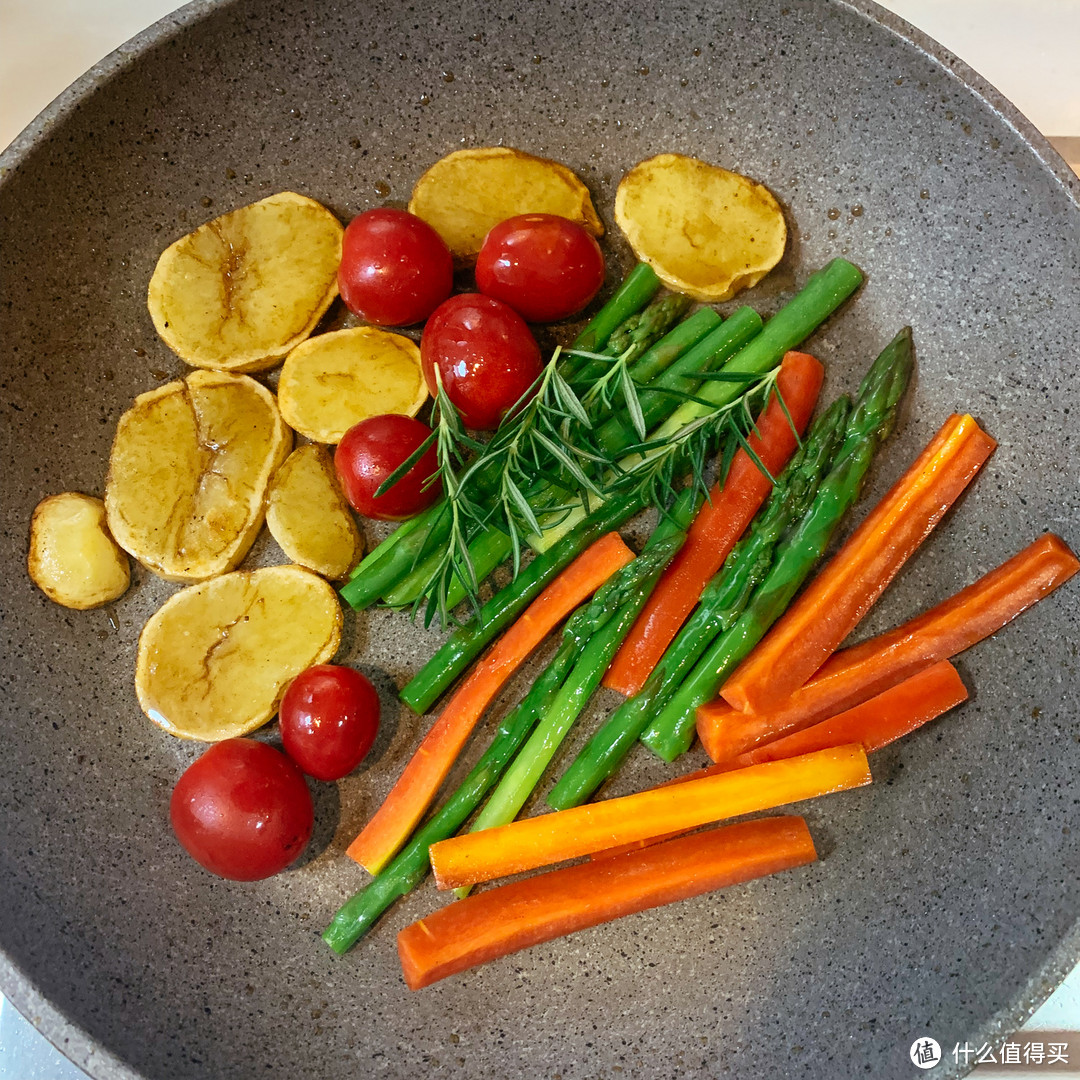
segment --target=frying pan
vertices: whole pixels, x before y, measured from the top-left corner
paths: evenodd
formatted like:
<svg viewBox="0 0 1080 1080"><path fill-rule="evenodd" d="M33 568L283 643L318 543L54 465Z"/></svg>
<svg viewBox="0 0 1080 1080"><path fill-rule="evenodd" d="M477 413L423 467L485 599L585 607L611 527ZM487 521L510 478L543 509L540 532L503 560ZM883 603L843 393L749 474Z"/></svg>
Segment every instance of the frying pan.
<svg viewBox="0 0 1080 1080"><path fill-rule="evenodd" d="M56 101L0 158L0 207L5 225L3 303L3 747L0 770L0 989L95 1078L403 1075L911 1077L911 1042L932 1035L947 1052L935 1075L962 1074L949 1049L1011 1034L1080 957L1078 585L1073 583L958 660L973 697L964 707L873 757L874 785L802 807L823 857L816 865L591 930L410 995L399 977L394 934L443 900L429 884L403 901L344 959L333 956L316 935L364 876L341 852L391 784L427 722L397 705L394 690L433 652L439 637L388 611L350 618L341 657L372 675L383 697L385 724L373 757L341 785L316 785L317 835L303 864L262 884L231 884L203 874L173 842L166 819L170 787L199 748L165 736L138 712L131 680L139 626L175 588L137 569L133 589L109 608L80 614L51 605L25 576L28 519L39 498L70 488L100 494L115 422L135 395L185 370L153 333L143 298L158 252L201 221L280 189L302 190L347 218L372 205L404 201L422 169L457 147L504 143L565 162L587 181L606 222L622 171L657 151L687 152L754 176L782 199L793 235L785 262L745 299L769 314L827 259L844 254L866 270L865 287L808 345L828 365L827 395L846 390L901 324L914 326L919 372L899 427L877 464L862 505L881 495L951 410L971 411L1001 444L983 473L857 632L877 633L951 593L1049 529L1080 544L1080 405L1074 361L1080 333L1080 215L1076 178L1016 110L956 58L872 3L819 0L662 1L643 9L601 0L373 5L315 0L237 0L184 7L102 62ZM662 779L670 771L640 754L610 788L616 794ZM609 234L610 286L631 261L624 243ZM281 560L265 539L251 562ZM598 698L585 728L612 705Z"/></svg>

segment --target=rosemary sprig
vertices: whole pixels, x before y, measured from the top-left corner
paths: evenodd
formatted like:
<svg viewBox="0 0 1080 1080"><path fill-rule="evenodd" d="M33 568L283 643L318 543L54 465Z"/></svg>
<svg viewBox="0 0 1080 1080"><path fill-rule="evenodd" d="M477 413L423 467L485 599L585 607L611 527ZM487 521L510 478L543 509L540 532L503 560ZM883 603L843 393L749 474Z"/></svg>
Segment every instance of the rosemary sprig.
<svg viewBox="0 0 1080 1080"><path fill-rule="evenodd" d="M778 367L762 375L711 374L743 385L739 396L664 438L648 438L637 385L631 375L631 348L616 356L575 351L576 355L608 366L582 394L557 369L562 350L557 350L527 393L515 405L486 444L470 437L440 381L435 402L433 435L380 487L380 493L403 475L430 445L435 444L439 477L445 490L444 513L449 515L449 532L413 607L414 615L423 609L425 626L439 616L443 626L457 622L450 609L451 589L457 582L474 611L479 608L479 582L469 547L493 527L509 537L515 577L519 573L527 541L589 507L613 499L646 499L663 510L677 495L683 473L689 473L692 489L708 494L706 475L711 456L721 447L721 475L740 446L765 474L769 473L748 440L755 427L755 414L776 391ZM620 398L639 440L617 460L599 446L593 436L598 416L609 414L619 405ZM433 550L420 550L415 566L437 554ZM695 395L678 396L708 404Z"/></svg>

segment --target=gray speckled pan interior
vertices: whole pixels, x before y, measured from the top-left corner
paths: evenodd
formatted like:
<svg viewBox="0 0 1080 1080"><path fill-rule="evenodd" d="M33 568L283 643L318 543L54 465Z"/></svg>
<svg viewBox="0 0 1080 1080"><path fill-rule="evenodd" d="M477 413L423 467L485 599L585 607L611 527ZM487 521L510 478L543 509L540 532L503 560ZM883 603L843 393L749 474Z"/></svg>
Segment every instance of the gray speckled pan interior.
<svg viewBox="0 0 1080 1080"><path fill-rule="evenodd" d="M244 0L188 7L105 61L51 107L2 158L3 276L3 751L0 756L0 987L65 1051L98 1078L410 1075L910 1077L909 1046L918 1035L977 1044L1012 1032L1080 956L1078 581L960 659L971 702L873 758L874 785L803 807L823 856L817 865L584 932L411 995L399 977L395 932L443 901L430 884L396 906L361 947L339 960L316 937L334 910L365 878L342 850L394 779L425 722L397 705L393 693L437 642L393 613L349 618L344 657L374 676L384 696L385 726L372 760L341 785L317 789L317 840L303 865L263 884L231 884L204 875L173 842L165 813L172 784L197 748L166 737L138 712L131 678L142 620L175 588L138 571L134 588L110 609L76 614L50 604L23 570L30 512L42 496L70 488L100 494L115 421L134 395L183 370L153 332L143 297L157 255L167 243L213 215L286 187L320 199L345 218L385 200L404 201L421 170L452 148L503 142L564 161L588 182L607 223L622 170L660 150L693 153L761 179L785 202L793 237L783 266L747 299L771 313L816 266L842 253L866 269L866 287L810 344L828 366L827 392L845 389L902 323L915 327L918 384L861 505L882 492L952 409L973 412L1001 443L982 476L889 590L860 633L882 630L955 590L1049 529L1080 546L1080 392L1080 216L1076 180L1016 111L954 58L871 5L808 0L665 1L638 16L624 3L357 4ZM627 791L669 772L640 755L615 787ZM625 246L611 239L613 277L629 264ZM267 542L253 558L281 558Z"/></svg>

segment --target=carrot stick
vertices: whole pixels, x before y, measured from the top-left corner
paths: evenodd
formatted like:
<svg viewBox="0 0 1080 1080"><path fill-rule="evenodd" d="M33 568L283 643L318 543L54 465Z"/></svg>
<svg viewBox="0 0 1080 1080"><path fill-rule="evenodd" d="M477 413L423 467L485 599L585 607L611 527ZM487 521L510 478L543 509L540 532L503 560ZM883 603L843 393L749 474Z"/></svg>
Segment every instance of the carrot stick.
<svg viewBox="0 0 1080 1080"><path fill-rule="evenodd" d="M470 968L539 943L641 911L814 861L817 855L804 819L792 816L743 822L700 833L601 863L583 863L542 874L470 896L404 928L397 937L404 979L412 991Z"/></svg>
<svg viewBox="0 0 1080 1080"><path fill-rule="evenodd" d="M955 668L948 660L941 660L863 702L809 727L750 750L728 761L702 769L702 775L780 759L836 745L859 743L869 754L895 741L966 700L968 691ZM703 742L707 753L711 747Z"/></svg>
<svg viewBox="0 0 1080 1080"><path fill-rule="evenodd" d="M557 624L635 555L614 531L598 539L571 563L533 602L479 663L443 709L378 811L348 848L346 853L374 874L383 868L412 832L435 795L483 712L521 663Z"/></svg>
<svg viewBox="0 0 1080 1080"><path fill-rule="evenodd" d="M659 786L674 785L761 763L846 744L858 743L869 754L900 738L966 700L968 692L955 668L947 661L942 661L856 707L806 729L743 754L734 759L670 779ZM674 834L592 853L592 860L608 858L670 839Z"/></svg>
<svg viewBox="0 0 1080 1080"><path fill-rule="evenodd" d="M686 543L665 572L606 673L603 684L628 696L638 693L706 587L770 491L771 483L743 447L733 456L723 487L717 482L691 526ZM813 410L825 374L821 363L808 354L790 351L783 358L777 383L780 398L772 394L747 442L770 474L777 475L794 451L797 440L792 424L801 436Z"/></svg>
<svg viewBox="0 0 1080 1080"><path fill-rule="evenodd" d="M858 746L843 746L693 781L516 821L505 826L462 835L433 844L428 851L439 889L470 885L584 855L616 845L687 830L702 825L869 783L871 779L864 750Z"/></svg>
<svg viewBox="0 0 1080 1080"><path fill-rule="evenodd" d="M1060 538L1049 533L954 596L895 629L832 656L809 683L776 708L759 714L737 712L711 704L698 709L698 731L709 740L710 755L718 762L728 760L789 733L799 731L858 704L939 661L954 656L993 633L1073 576L1080 567L1080 562Z"/></svg>
<svg viewBox="0 0 1080 1080"><path fill-rule="evenodd" d="M809 680L867 613L890 582L978 472L996 445L968 415L948 419L936 438L877 505L836 554L720 689L723 699L740 711L763 712L776 707Z"/></svg>

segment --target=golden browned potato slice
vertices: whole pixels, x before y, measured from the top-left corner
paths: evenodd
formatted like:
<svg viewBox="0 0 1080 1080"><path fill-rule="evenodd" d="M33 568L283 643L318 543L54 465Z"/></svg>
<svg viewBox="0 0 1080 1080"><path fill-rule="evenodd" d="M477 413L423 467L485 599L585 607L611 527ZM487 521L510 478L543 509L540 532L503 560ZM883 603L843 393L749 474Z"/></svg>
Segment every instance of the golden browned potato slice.
<svg viewBox="0 0 1080 1080"><path fill-rule="evenodd" d="M316 442L336 445L351 426L371 416L394 412L414 417L429 397L421 367L420 350L409 337L368 326L324 333L301 344L288 355L279 378L278 399L283 417L292 428Z"/></svg>
<svg viewBox="0 0 1080 1080"><path fill-rule="evenodd" d="M340 260L343 228L334 215L312 199L286 191L225 214L171 244L160 257L149 285L148 306L153 323L166 344L187 363L200 368L246 372L269 369L310 334L337 294L337 271Z"/></svg>
<svg viewBox="0 0 1080 1080"><path fill-rule="evenodd" d="M139 396L119 421L111 453L105 498L109 527L117 542L144 565L169 580L188 582L200 581L235 568L248 551L264 521L264 497L268 481L292 448L292 434L282 420L271 392L248 376L196 370L183 381L174 382Z"/></svg>
<svg viewBox="0 0 1080 1080"><path fill-rule="evenodd" d="M116 543L108 531L104 504L101 500L76 492L66 492L45 498L35 509L31 523L28 569L31 579L52 600L67 607L81 610L96 607L115 599L125 592L130 582L130 567L127 555Z"/></svg>
<svg viewBox="0 0 1080 1080"><path fill-rule="evenodd" d="M783 256L787 233L782 209L767 188L745 177L694 158L673 154L662 154L637 164L621 181L616 194L615 217L639 259L649 264L668 287L705 302L726 301L743 289L756 284Z"/></svg>
<svg viewBox="0 0 1080 1080"><path fill-rule="evenodd" d="M333 580L344 578L362 554L363 541L348 505L338 485L332 460L325 447L312 443L297 448L274 474L267 493L266 518L269 530L288 558Z"/></svg>
<svg viewBox="0 0 1080 1080"><path fill-rule="evenodd" d="M244 735L266 723L276 712L288 683L305 667L331 660L340 643L342 616L335 592L322 578L299 566L281 566L231 573L177 592L149 619L140 636L136 667L136 693L145 715L167 731L182 738L213 741Z"/></svg>
<svg viewBox="0 0 1080 1080"><path fill-rule="evenodd" d="M474 263L487 232L502 220L525 213L548 213L574 220L598 238L604 231L585 184L569 169L560 163L503 146L458 150L439 160L421 176L414 188L408 209L438 230L459 263Z"/></svg>

